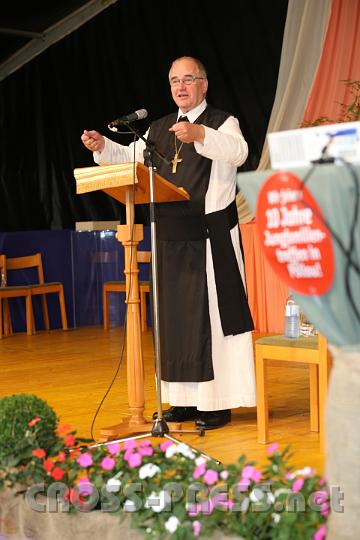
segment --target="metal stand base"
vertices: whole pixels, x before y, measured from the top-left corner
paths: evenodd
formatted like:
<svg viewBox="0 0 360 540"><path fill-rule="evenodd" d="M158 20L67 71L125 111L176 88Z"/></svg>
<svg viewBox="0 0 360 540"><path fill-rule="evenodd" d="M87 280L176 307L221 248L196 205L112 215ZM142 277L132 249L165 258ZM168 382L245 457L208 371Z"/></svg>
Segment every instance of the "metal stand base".
<svg viewBox="0 0 360 540"><path fill-rule="evenodd" d="M208 460L212 460L218 464L222 463L218 459L214 458L206 453L172 436L170 433L169 427L164 419L158 419L154 422L152 430L147 433L142 434L113 440L105 442L95 444L90 446L90 448L95 448L115 443L119 443L131 440L137 440L150 437L159 437L168 439L175 443L179 445L185 446L194 452L198 454ZM200 428L193 430L176 430L170 431L176 433L197 433L201 436L204 436L204 430Z"/></svg>

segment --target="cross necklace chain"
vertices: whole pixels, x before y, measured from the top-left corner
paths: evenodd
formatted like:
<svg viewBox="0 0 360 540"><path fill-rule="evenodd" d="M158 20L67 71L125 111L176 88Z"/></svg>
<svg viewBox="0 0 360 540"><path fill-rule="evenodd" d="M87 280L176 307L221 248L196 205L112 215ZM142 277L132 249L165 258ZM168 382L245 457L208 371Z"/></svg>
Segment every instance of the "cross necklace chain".
<svg viewBox="0 0 360 540"><path fill-rule="evenodd" d="M176 135L174 135L175 139L174 137L175 152L174 157L171 162L172 164L172 173L176 173L177 169L177 165L181 162L182 162L182 158L178 157L180 156L180 152L182 148L183 144L183 142L181 143L179 148L177 148L177 144Z"/></svg>
<svg viewBox="0 0 360 540"><path fill-rule="evenodd" d="M180 153L184 143L182 141L178 149L177 144L177 139L175 133L174 135L174 140L175 152L174 157L171 162L172 164L172 173L176 173L177 169L177 165L183 161L180 157ZM184 115L179 117L178 122L188 121L188 117Z"/></svg>

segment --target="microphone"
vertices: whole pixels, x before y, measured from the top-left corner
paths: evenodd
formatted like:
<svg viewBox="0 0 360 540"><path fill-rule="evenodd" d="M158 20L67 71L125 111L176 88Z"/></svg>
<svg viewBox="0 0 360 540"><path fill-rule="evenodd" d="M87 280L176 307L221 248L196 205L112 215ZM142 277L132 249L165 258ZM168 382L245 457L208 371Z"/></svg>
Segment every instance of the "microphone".
<svg viewBox="0 0 360 540"><path fill-rule="evenodd" d="M108 124L108 128L111 129L115 128L121 125L129 123L134 121L143 119L147 117L148 113L146 109L140 109L128 115L123 116L117 119L116 119Z"/></svg>

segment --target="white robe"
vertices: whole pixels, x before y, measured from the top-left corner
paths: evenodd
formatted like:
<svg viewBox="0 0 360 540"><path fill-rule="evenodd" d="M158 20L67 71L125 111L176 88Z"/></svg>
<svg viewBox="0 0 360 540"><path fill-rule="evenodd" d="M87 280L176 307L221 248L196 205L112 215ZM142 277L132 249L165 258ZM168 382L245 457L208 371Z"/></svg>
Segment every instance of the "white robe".
<svg viewBox="0 0 360 540"><path fill-rule="evenodd" d="M251 332L237 335L224 337L221 326L210 243L207 239L206 268L209 299L209 307L212 341L212 356L214 372L214 379L206 382L170 382L162 381L162 401L174 406L195 406L202 411L229 409L242 406L251 407L256 404L254 358ZM236 177L236 168L244 162L247 156L247 145L241 133L237 119L231 116L216 130L205 126L205 137L203 145L195 141L195 149L199 154L212 160L211 174L205 200L205 214L225 209L235 199ZM127 146L123 146L105 138L105 147L101 153L95 151L94 160L101 165L133 161L143 162L144 142L140 140ZM235 227L231 232L232 239L241 275L245 286L244 266L238 239L239 228ZM199 106L186 114L191 123L202 113L206 106L206 102L202 102Z"/></svg>

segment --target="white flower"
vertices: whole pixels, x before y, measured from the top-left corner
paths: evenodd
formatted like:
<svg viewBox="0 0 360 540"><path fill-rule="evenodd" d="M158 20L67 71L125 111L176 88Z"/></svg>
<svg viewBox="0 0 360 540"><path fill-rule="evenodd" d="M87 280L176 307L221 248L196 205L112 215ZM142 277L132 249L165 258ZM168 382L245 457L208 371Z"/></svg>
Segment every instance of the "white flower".
<svg viewBox="0 0 360 540"><path fill-rule="evenodd" d="M228 478L229 474L227 470L224 470L220 472L220 476L222 480L226 480Z"/></svg>
<svg viewBox="0 0 360 540"><path fill-rule="evenodd" d="M127 512L135 512L137 509L135 504L133 500L127 499L124 504L124 511Z"/></svg>
<svg viewBox="0 0 360 540"><path fill-rule="evenodd" d="M114 478L109 479L106 484L106 488L107 492L111 492L115 493L120 491L121 483L121 482L118 478L112 477Z"/></svg>
<svg viewBox="0 0 360 540"><path fill-rule="evenodd" d="M313 470L311 467L307 466L302 469L297 470L292 473L289 474L289 479L293 479L297 477L298 476L310 476L313 474Z"/></svg>
<svg viewBox="0 0 360 540"><path fill-rule="evenodd" d="M195 456L195 454L189 449L188 451L183 453L184 456L191 460L194 460Z"/></svg>
<svg viewBox="0 0 360 540"><path fill-rule="evenodd" d="M171 457L175 454L180 452L183 456L193 460L194 458L195 460L195 454L194 454L189 446L183 443L179 443L181 444L174 444L168 447L166 450L165 454L166 458L170 458Z"/></svg>
<svg viewBox="0 0 360 540"><path fill-rule="evenodd" d="M264 498L264 493L261 489L256 487L251 492L249 496L251 501L253 502L257 502L262 501L260 500Z"/></svg>
<svg viewBox="0 0 360 540"><path fill-rule="evenodd" d="M178 450L176 443L167 448L165 452L165 456L166 458L170 458L179 451Z"/></svg>
<svg viewBox="0 0 360 540"><path fill-rule="evenodd" d="M168 492L163 490L158 493L152 492L148 498L146 499L144 507L147 508L151 508L154 512L158 513L165 509L166 506L171 503L171 494Z"/></svg>
<svg viewBox="0 0 360 540"><path fill-rule="evenodd" d="M274 504L275 500L275 497L273 493L272 492L268 492L267 495L267 502L270 504Z"/></svg>
<svg viewBox="0 0 360 540"><path fill-rule="evenodd" d="M160 467L157 466L152 463L148 463L144 465L139 469L139 475L140 479L151 478L156 475L160 471Z"/></svg>
<svg viewBox="0 0 360 540"><path fill-rule="evenodd" d="M278 513L272 513L271 516L272 517L275 524L278 524L281 518L281 515Z"/></svg>
<svg viewBox="0 0 360 540"><path fill-rule="evenodd" d="M194 460L196 456L189 446L183 443L182 442L179 446L179 453L180 453L189 459Z"/></svg>
<svg viewBox="0 0 360 540"><path fill-rule="evenodd" d="M175 516L171 516L165 523L165 529L171 533L174 533L178 527L178 526L180 523L179 519Z"/></svg>
<svg viewBox="0 0 360 540"><path fill-rule="evenodd" d="M146 533L151 533L152 531L153 530L149 527L147 528L146 529Z"/></svg>
<svg viewBox="0 0 360 540"><path fill-rule="evenodd" d="M207 459L205 457L201 456L200 456L196 458L195 461L196 466L199 466L205 463L207 463Z"/></svg>

